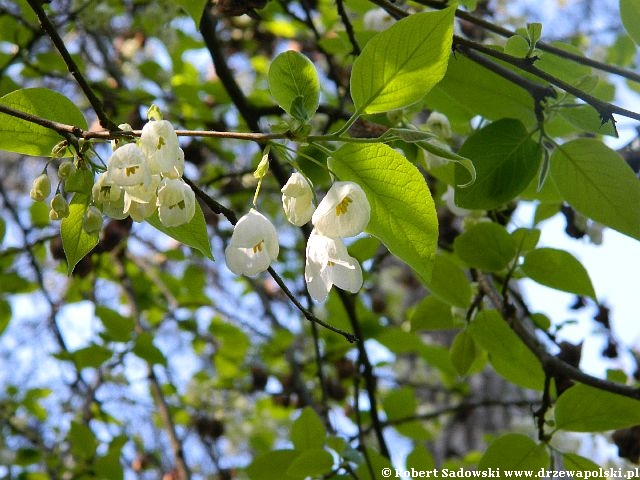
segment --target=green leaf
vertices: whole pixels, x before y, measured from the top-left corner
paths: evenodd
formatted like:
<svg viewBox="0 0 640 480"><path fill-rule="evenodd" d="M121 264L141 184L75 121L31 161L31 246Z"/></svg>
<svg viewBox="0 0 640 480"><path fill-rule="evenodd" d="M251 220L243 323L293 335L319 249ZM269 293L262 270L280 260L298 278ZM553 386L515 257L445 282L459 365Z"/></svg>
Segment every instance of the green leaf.
<svg viewBox="0 0 640 480"><path fill-rule="evenodd" d="M614 137L619 137L615 125L611 122L603 123L599 113L591 105L581 105L575 104L559 109L559 114L574 126L586 132L602 135L608 135Z"/></svg>
<svg viewBox="0 0 640 480"><path fill-rule="evenodd" d="M135 326L135 323L133 319L129 317L124 317L114 310L101 306L97 306L95 311L96 315L101 321L105 328L106 333L111 340L121 342L125 342L131 339L131 336Z"/></svg>
<svg viewBox="0 0 640 480"><path fill-rule="evenodd" d="M68 269L68 274L70 276L78 262L91 252L98 242L99 238L99 233L97 232L90 234L85 231L83 227L83 220L86 212L89 206L90 197L81 193L75 193L69 205L69 215L61 221L60 232L64 251L67 259Z"/></svg>
<svg viewBox="0 0 640 480"><path fill-rule="evenodd" d="M408 143L413 143L430 153L446 160L456 162L468 172L470 179L466 184L460 185L461 188L465 188L475 182L476 176L476 171L472 161L439 145L434 134L418 130L406 128L390 128L387 134L392 134L404 141Z"/></svg>
<svg viewBox="0 0 640 480"><path fill-rule="evenodd" d="M615 152L601 142L594 139L576 139L556 148L551 158L551 177L561 195L575 210L600 223L639 240L640 238L640 208L629 208L634 205L640 205L640 183L629 165Z"/></svg>
<svg viewBox="0 0 640 480"><path fill-rule="evenodd" d="M591 471L591 472L599 470L600 466L589 459L576 454L570 453L563 453L562 456L562 461L564 468L568 471L580 471L584 472Z"/></svg>
<svg viewBox="0 0 640 480"><path fill-rule="evenodd" d="M278 55L271 64L268 75L269 88L274 99L287 113L301 121L307 121L317 110L319 103L320 86L317 72L312 62L304 55L295 51L287 51Z"/></svg>
<svg viewBox="0 0 640 480"><path fill-rule="evenodd" d="M297 477L291 477L286 473L291 465L299 455L299 452L295 450L274 450L266 453L254 458L253 462L246 468L246 472L251 480L295 480Z"/></svg>
<svg viewBox="0 0 640 480"><path fill-rule="evenodd" d="M476 181L471 185L463 188L459 186L469 182L469 172L457 164L455 175L456 182L455 201L459 207L473 209L494 209L513 199L526 188L537 173L541 157L541 146L532 140L528 131L520 121L512 119L503 119L492 123L471 135L459 150L459 154L471 159L476 170Z"/></svg>
<svg viewBox="0 0 640 480"><path fill-rule="evenodd" d="M166 227L160 221L156 211L151 217L146 219L146 222L165 234L178 241L198 251L209 259L214 260L212 253L210 241L203 213L199 204L196 202L195 214L191 221L185 224L174 227Z"/></svg>
<svg viewBox="0 0 640 480"><path fill-rule="evenodd" d="M590 297L596 300L596 295L592 283L584 266L572 255L566 251L549 248L540 248L528 252L521 267L522 271L530 278L543 285L567 292Z"/></svg>
<svg viewBox="0 0 640 480"><path fill-rule="evenodd" d="M425 471L434 469L436 465L435 461L430 451L426 449L424 445L416 445L414 449L407 455L406 462L407 468L414 468L417 470L423 470Z"/></svg>
<svg viewBox="0 0 640 480"><path fill-rule="evenodd" d="M13 91L0 98L0 104L25 113L49 120L86 129L87 124L82 113L74 103L62 94L43 88L30 88ZM64 138L51 129L6 114L0 113L0 150L35 156L51 156L51 149Z"/></svg>
<svg viewBox="0 0 640 480"><path fill-rule="evenodd" d="M451 310L451 305L444 302L439 299L434 295L428 295L418 303L410 314L411 328L412 331L427 330L450 329L454 327L453 316Z"/></svg>
<svg viewBox="0 0 640 480"><path fill-rule="evenodd" d="M525 58L530 51L530 47L529 42L525 38L518 34L517 34L510 37L505 44L504 53L517 57L521 58Z"/></svg>
<svg viewBox="0 0 640 480"><path fill-rule="evenodd" d="M197 29L199 27L201 18L204 10L204 6L208 4L207 0L176 0L177 4L184 9L184 11L188 13L194 21Z"/></svg>
<svg viewBox="0 0 640 480"><path fill-rule="evenodd" d="M496 372L511 382L522 387L538 390L542 390L545 376L539 361L535 356L524 344L495 310L482 310L469 325L468 329L478 345L488 352L489 360Z"/></svg>
<svg viewBox="0 0 640 480"><path fill-rule="evenodd" d="M166 359L162 352L153 344L153 336L148 332L141 332L138 336L133 347L132 352L137 356L150 364L160 364L166 366Z"/></svg>
<svg viewBox="0 0 640 480"><path fill-rule="evenodd" d="M305 407L302 411L300 415L292 425L291 434L291 439L296 450L322 449L326 435L326 430L324 425L319 417L313 409L309 407Z"/></svg>
<svg viewBox="0 0 640 480"><path fill-rule="evenodd" d="M453 306L467 309L470 305L472 292L469 280L461 268L456 265L448 256L441 254L436 256L431 279L426 284L429 290L437 297Z"/></svg>
<svg viewBox="0 0 640 480"><path fill-rule="evenodd" d="M437 246L438 234L437 218L434 203L424 178L417 168L403 156L385 144L346 144L334 153L328 163L331 170L342 180L349 180L357 183L363 188L371 205L371 218L367 231L381 240L391 252L414 269L423 282L428 282L431 276Z"/></svg>
<svg viewBox="0 0 640 480"><path fill-rule="evenodd" d="M109 349L100 345L93 344L89 346L72 352L72 358L79 369L88 368L98 368L112 356L113 352Z"/></svg>
<svg viewBox="0 0 640 480"><path fill-rule="evenodd" d="M451 362L459 375L463 376L468 372L478 353L475 342L472 335L466 330L461 330L455 337L452 343L450 351Z"/></svg>
<svg viewBox="0 0 640 480"><path fill-rule="evenodd" d="M390 391L383 400L383 405L387 418L392 424L397 431L406 436L415 440L425 440L429 438L429 434L418 420L408 421L407 419L414 416L416 412L417 404L413 389L406 387L403 387ZM396 424L393 424L395 420L402 420Z"/></svg>
<svg viewBox="0 0 640 480"><path fill-rule="evenodd" d="M491 120L497 120L503 118L519 119L524 125L531 127L535 125L536 121L532 106L532 100L529 94L523 89L486 68L475 63L462 55L452 55L449 61L447 72L442 81L427 95L426 102L430 108L444 113L453 121L466 122L476 115L480 115Z"/></svg>
<svg viewBox="0 0 640 480"><path fill-rule="evenodd" d="M596 388L580 384L576 384L564 392L558 399L555 409L555 420L557 429L579 432L598 432L629 427L640 424L640 401L619 395Z"/></svg>
<svg viewBox="0 0 640 480"><path fill-rule="evenodd" d="M619 4L620 10L620 17L623 25L629 35L634 41L636 44L640 45L640 0L620 0Z"/></svg>
<svg viewBox="0 0 640 480"><path fill-rule="evenodd" d="M334 462L331 454L326 450L319 448L312 448L302 452L298 457L293 460L286 472L288 476L299 478L319 478L331 471Z"/></svg>
<svg viewBox="0 0 640 480"><path fill-rule="evenodd" d="M4 299L0 299L0 335L2 335L8 326L11 319L12 312L10 303Z"/></svg>
<svg viewBox="0 0 640 480"><path fill-rule="evenodd" d="M95 455L98 442L92 430L86 425L76 421L72 421L68 435L68 439L71 444L71 449L74 454L82 458L89 459Z"/></svg>
<svg viewBox="0 0 640 480"><path fill-rule="evenodd" d="M494 469L513 470L528 470L532 471L544 468L548 468L550 459L549 455L544 444L537 444L530 438L524 435L515 433L510 433L501 436L491 443L480 460L478 466L479 471L485 471L490 468Z"/></svg>
<svg viewBox="0 0 640 480"><path fill-rule="evenodd" d="M397 22L387 30L380 33L368 42L358 58L354 62L350 82L352 98L357 112L367 114L386 112L406 107L419 101L441 80L446 71L452 41L454 8L448 8L440 11L417 13Z"/></svg>
<svg viewBox="0 0 640 480"><path fill-rule="evenodd" d="M454 239L454 250L457 256L468 265L485 271L496 272L505 269L513 259L516 253L516 242L503 226L493 222L479 222Z"/></svg>

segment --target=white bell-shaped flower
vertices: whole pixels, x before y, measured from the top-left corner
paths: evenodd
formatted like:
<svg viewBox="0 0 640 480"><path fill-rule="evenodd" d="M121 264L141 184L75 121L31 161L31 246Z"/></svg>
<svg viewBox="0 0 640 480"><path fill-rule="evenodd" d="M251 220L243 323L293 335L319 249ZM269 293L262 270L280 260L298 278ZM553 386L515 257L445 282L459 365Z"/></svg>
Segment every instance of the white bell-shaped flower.
<svg viewBox="0 0 640 480"><path fill-rule="evenodd" d="M334 183L318 206L312 217L312 222L316 230L322 235L334 238L354 236L362 232L369 223L371 208L365 193L359 185L353 182L345 181L334 182Z"/></svg>
<svg viewBox="0 0 640 480"><path fill-rule="evenodd" d="M301 226L309 222L314 212L313 197L313 192L311 187L302 174L294 172L281 190L283 207L288 221L297 226Z"/></svg>
<svg viewBox="0 0 640 480"><path fill-rule="evenodd" d="M115 184L122 187L141 185L146 184L150 181L151 173L148 166L146 157L140 148L136 144L130 143L121 146L115 150L110 158L107 171L108 171L111 181Z"/></svg>
<svg viewBox="0 0 640 480"><path fill-rule="evenodd" d="M124 210L124 189L116 184L111 180L108 172L104 172L98 176L98 178L92 188L92 195L93 203L106 215L115 219L125 219L128 215Z"/></svg>
<svg viewBox="0 0 640 480"><path fill-rule="evenodd" d="M230 242L225 251L226 262L229 269L236 275L242 275L253 276L268 269L271 263L277 258L279 251L277 232L273 224L263 215L256 210L252 208L248 213L239 219L234 229Z"/></svg>
<svg viewBox="0 0 640 480"><path fill-rule="evenodd" d="M184 164L184 152L181 156L178 138L172 125L168 120L157 120L146 123L142 130L140 140L140 147L148 159L150 168L153 173L170 177L181 176ZM179 172L178 176L175 172Z"/></svg>
<svg viewBox="0 0 640 480"><path fill-rule="evenodd" d="M314 229L307 242L306 253L305 279L309 293L314 300L318 302L324 301L333 285L352 293L358 292L363 283L362 270L357 260L349 255L342 239L323 236Z"/></svg>
<svg viewBox="0 0 640 480"><path fill-rule="evenodd" d="M159 218L162 224L168 227L178 226L190 222L194 216L196 203L195 194L191 188L181 179L164 178L158 190L157 202Z"/></svg>
<svg viewBox="0 0 640 480"><path fill-rule="evenodd" d="M124 211L129 214L134 221L140 222L151 216L156 211L157 194L160 183L160 175L151 175L148 183L124 188L125 192L124 197Z"/></svg>

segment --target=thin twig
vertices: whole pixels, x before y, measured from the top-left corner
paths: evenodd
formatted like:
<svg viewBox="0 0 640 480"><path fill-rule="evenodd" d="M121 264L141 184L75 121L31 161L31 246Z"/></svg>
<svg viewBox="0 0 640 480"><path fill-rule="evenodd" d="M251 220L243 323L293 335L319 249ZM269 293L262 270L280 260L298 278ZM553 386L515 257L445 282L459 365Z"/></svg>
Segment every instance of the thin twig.
<svg viewBox="0 0 640 480"><path fill-rule="evenodd" d="M118 127L109 119L104 110L102 103L94 93L67 49L65 44L51 21L43 9L41 0L27 0L30 6L39 19L42 28L51 39L66 65L68 69L84 93L96 114L102 126L109 130L118 130Z"/></svg>
<svg viewBox="0 0 640 480"><path fill-rule="evenodd" d="M561 375L580 383L613 393L640 400L640 388L609 381L588 374L577 368L550 354L534 335L517 319L510 318L507 312L512 310L505 306L499 293L490 278L482 273L478 273L478 286L484 291L494 308L499 311L504 319L532 353L538 358L544 371L555 376Z"/></svg>

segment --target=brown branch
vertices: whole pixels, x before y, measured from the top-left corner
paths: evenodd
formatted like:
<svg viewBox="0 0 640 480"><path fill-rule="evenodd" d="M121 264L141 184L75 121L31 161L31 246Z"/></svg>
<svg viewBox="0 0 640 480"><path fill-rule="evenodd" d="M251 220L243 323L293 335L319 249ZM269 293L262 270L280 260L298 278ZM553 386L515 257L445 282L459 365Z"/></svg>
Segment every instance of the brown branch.
<svg viewBox="0 0 640 480"><path fill-rule="evenodd" d="M494 308L499 311L504 319L532 353L538 358L544 371L550 375L567 377L577 382L606 391L635 399L640 400L640 388L609 381L590 375L549 353L532 332L529 331L519 319L513 318L512 309L505 305L498 291L490 278L479 271L478 282L480 289L484 291Z"/></svg>
<svg viewBox="0 0 640 480"><path fill-rule="evenodd" d="M96 114L102 126L109 130L118 130L118 127L109 119L104 110L102 103L94 93L67 49L63 41L52 22L48 17L43 8L41 0L27 0L30 6L39 19L42 28L50 38L67 66L68 69L84 93Z"/></svg>
<svg viewBox="0 0 640 480"><path fill-rule="evenodd" d="M640 83L640 74L633 71L599 61L580 55L571 52L542 41L536 42L536 48L583 65L592 67L599 70L614 74L633 81ZM517 33L508 29L496 24L475 16L467 12L457 9L455 15L459 18L474 24L488 31L495 33L500 36L507 38L514 36ZM440 9L446 7L442 3L436 0L415 0L417 3L434 8Z"/></svg>
<svg viewBox="0 0 640 480"><path fill-rule="evenodd" d="M177 434L176 426L167 403L159 381L150 362L147 362L147 376L151 390L151 395L157 408L170 442L173 453L177 471L179 476L179 480L189 480L191 473L186 461L183 448L182 443ZM124 264L121 258L114 257L115 259L116 273L122 287L123 292L131 312L131 316L135 321L135 331L139 334L145 331L138 309L138 304L131 279L128 275Z"/></svg>
<svg viewBox="0 0 640 480"><path fill-rule="evenodd" d="M387 458L390 458L390 453L383 434L383 425L378 413L376 389L376 381L372 366L363 339L362 332L355 308L354 298L344 291L338 288L337 292L344 306L352 328L356 336L361 339L357 344L359 362L362 366L362 373L365 383L365 387L370 406L369 413L371 418L372 426L378 442L381 454Z"/></svg>

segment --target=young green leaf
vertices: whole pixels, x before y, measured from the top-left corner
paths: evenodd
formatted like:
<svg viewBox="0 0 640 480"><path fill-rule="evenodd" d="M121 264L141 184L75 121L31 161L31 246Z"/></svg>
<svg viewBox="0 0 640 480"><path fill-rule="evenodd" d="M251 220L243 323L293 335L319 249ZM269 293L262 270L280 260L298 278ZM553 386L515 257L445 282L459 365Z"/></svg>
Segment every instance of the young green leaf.
<svg viewBox="0 0 640 480"><path fill-rule="evenodd" d="M68 275L71 275L77 263L89 253L95 247L98 242L99 232L87 233L83 227L83 220L86 212L89 206L90 197L82 193L76 193L73 197L69 205L69 215L61 221L60 230L64 252L67 259L68 269Z"/></svg>
<svg viewBox="0 0 640 480"><path fill-rule="evenodd" d="M623 25L629 35L637 45L640 45L640 0L620 0L619 4L620 10L620 17Z"/></svg>
<svg viewBox="0 0 640 480"><path fill-rule="evenodd" d="M451 362L460 376L466 375L478 354L475 342L472 335L466 330L462 330L455 336L450 349Z"/></svg>
<svg viewBox="0 0 640 480"><path fill-rule="evenodd" d="M158 230L188 246L198 251L209 259L213 260L210 242L203 213L197 201L194 207L196 207L195 214L191 221L185 224L174 227L166 227L160 221L156 212L145 221Z"/></svg>
<svg viewBox="0 0 640 480"><path fill-rule="evenodd" d="M186 11L189 15L194 20L196 28L199 28L201 18L204 10L205 5L207 4L207 0L176 0L176 3Z"/></svg>
<svg viewBox="0 0 640 480"><path fill-rule="evenodd" d="M54 91L44 88L30 88L13 91L0 98L0 104L25 113L49 120L86 129L87 125L83 114L73 102L63 95ZM0 113L0 150L13 152L28 155L48 157L52 155L52 148L63 139L56 131L6 114Z"/></svg>
<svg viewBox="0 0 640 480"><path fill-rule="evenodd" d="M454 239L454 250L457 256L468 265L485 271L494 272L505 269L514 257L516 253L516 242L503 226L493 222L481 222L471 227L466 231Z"/></svg>
<svg viewBox="0 0 640 480"><path fill-rule="evenodd" d="M334 463L332 455L327 451L321 448L311 448L301 452L299 456L293 460L286 472L288 476L301 479L306 478L322 478L324 474L330 473Z"/></svg>
<svg viewBox="0 0 640 480"><path fill-rule="evenodd" d="M303 122L311 118L318 108L320 88L317 72L312 62L304 55L295 51L287 51L278 55L271 64L268 74L269 87L272 95L281 108L295 118Z"/></svg>
<svg viewBox="0 0 640 480"><path fill-rule="evenodd" d="M357 112L364 114L381 113L406 107L419 101L440 81L446 72L452 41L454 7L439 11L418 13L401 20L369 41L354 63L350 81L352 98Z"/></svg>
<svg viewBox="0 0 640 480"><path fill-rule="evenodd" d="M582 432L594 432L625 428L635 425L640 424L640 401L619 395L596 388L580 384L576 384L564 392L558 399L555 410L556 428L569 431Z"/></svg>
<svg viewBox="0 0 640 480"><path fill-rule="evenodd" d="M295 449L300 451L305 450L322 448L324 444L326 435L326 428L319 417L312 408L307 407L302 410L300 415L292 425L291 434L291 439L294 445Z"/></svg>
<svg viewBox="0 0 640 480"><path fill-rule="evenodd" d="M527 254L521 268L528 277L541 284L555 289L590 297L596 300L596 295L587 271L581 263L572 255L566 251L549 248L540 248L531 251Z"/></svg>
<svg viewBox="0 0 640 480"><path fill-rule="evenodd" d="M629 208L640 204L640 182L631 168L617 153L598 140L585 138L571 141L556 148L551 158L551 178L565 201L582 214L600 223L639 240L640 238L640 208Z"/></svg>
<svg viewBox="0 0 640 480"><path fill-rule="evenodd" d="M478 345L488 352L489 360L496 372L511 382L522 387L538 390L542 390L545 376L542 368L537 358L525 345L495 310L482 310L469 325L468 329Z"/></svg>
<svg viewBox="0 0 640 480"><path fill-rule="evenodd" d="M437 246L438 230L435 206L428 187L421 172L403 156L385 144L346 144L334 153L328 162L329 168L342 180L348 180L358 183L364 190L371 206L371 218L367 231L381 240L391 252L412 267L426 284L430 279Z"/></svg>
<svg viewBox="0 0 640 480"><path fill-rule="evenodd" d="M510 433L501 436L491 443L480 460L477 468L482 471L486 471L490 468L508 470L538 470L542 468L549 467L549 455L544 444L538 444L528 437L522 434L514 433Z"/></svg>
<svg viewBox="0 0 640 480"><path fill-rule="evenodd" d="M530 134L520 121L512 119L503 119L492 123L471 135L459 150L460 155L471 159L475 167L477 176L473 184L464 188L456 185L455 200L457 205L463 208L476 209L494 209L511 200L525 189L537 173L541 157L541 147L537 142L533 141ZM455 180L457 185L463 185L469 181L469 171L456 164Z"/></svg>
<svg viewBox="0 0 640 480"><path fill-rule="evenodd" d="M453 306L466 309L471 303L472 290L469 280L461 268L452 261L448 256L440 254L436 256L431 279L426 284L433 295Z"/></svg>

